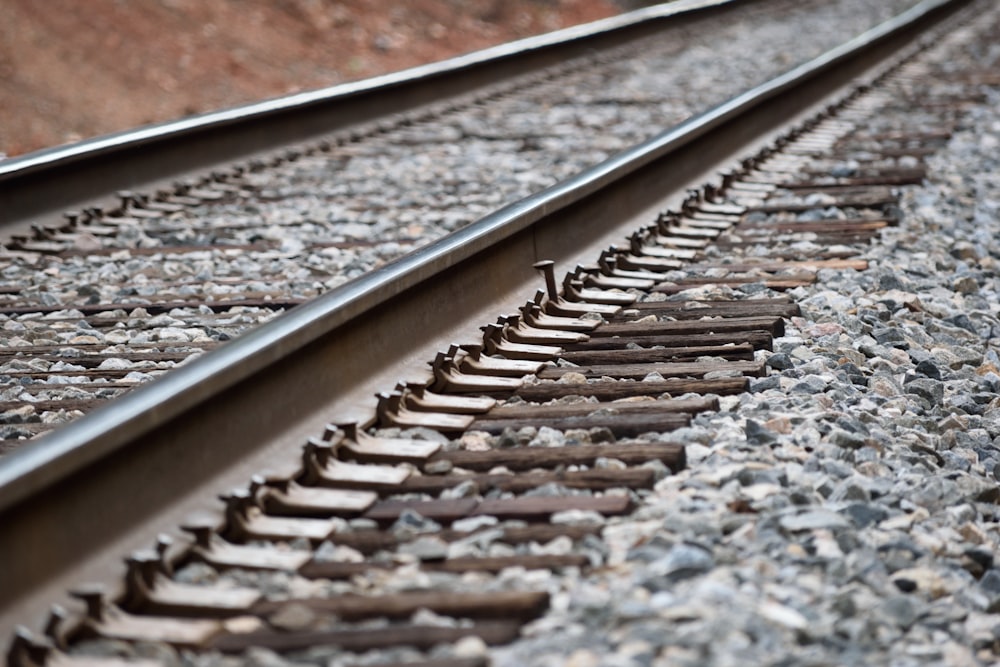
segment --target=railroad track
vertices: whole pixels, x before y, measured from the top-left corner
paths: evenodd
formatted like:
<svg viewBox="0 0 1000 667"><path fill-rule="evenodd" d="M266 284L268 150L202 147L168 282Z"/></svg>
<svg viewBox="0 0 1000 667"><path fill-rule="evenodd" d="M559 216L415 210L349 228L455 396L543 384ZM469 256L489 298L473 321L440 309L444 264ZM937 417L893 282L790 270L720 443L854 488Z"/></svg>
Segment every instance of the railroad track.
<svg viewBox="0 0 1000 667"><path fill-rule="evenodd" d="M54 192L30 195L34 157L21 169L11 163L0 187L0 212L17 218L16 195L49 210L30 216L6 244L0 302L7 351L0 360L0 452L8 451L286 311L518 199L569 176L649 137L653 128L671 126L873 25L907 1L873 7L772 2L717 8L655 20L623 19L583 40L601 51L580 55L582 38L568 40L540 72L521 63L500 83L462 62L450 76L471 78L477 87L461 97L407 111L399 86L373 89L384 118L269 155L215 168L213 173L148 186L130 179L103 183L98 193L125 186L133 190L111 201L72 201L75 210L62 219L65 184L83 182L96 173L128 174L172 161L160 155L139 166L89 166L47 181L60 183ZM726 42L735 54L754 50L753 67L721 77L710 70L714 42ZM352 88L346 112L330 100L329 122L336 129L358 105ZM788 22L822 37L806 43L788 39ZM539 45L531 42L505 61L538 58ZM184 153L199 155L198 132L190 129ZM291 112L281 127L309 125ZM753 34L775 37L762 47L750 43ZM53 156L53 169L71 158ZM436 85L445 92L460 84ZM209 152L218 161L230 156Z"/></svg>
<svg viewBox="0 0 1000 667"><path fill-rule="evenodd" d="M0 487L9 518L4 543L55 540L23 551L3 576L12 590L62 559L59 543L87 554L114 536L120 543L144 539L147 547L129 556L119 585L75 588L87 611L78 619L53 610L43 635L20 629L9 652L13 664L74 662L109 649L129 660L272 651L303 660L360 660L357 654L382 650L380 664L461 666L490 664L485 645L512 642L553 603L550 590L532 588L529 570L588 571L607 567L615 517L630 517L663 480L686 466L684 438L668 435L747 390L771 388L786 355L768 354L800 308L787 296L832 272L867 269L858 255L882 230L899 223L897 187L924 179L922 158L945 141L967 107L982 100L979 85L993 82L987 70L950 75L951 87L922 81L948 60L920 60L930 41L872 74L871 65L914 40L914 31L953 7L930 2L891 25L685 125L537 200L538 209L496 216L418 252L401 276L372 276L341 310L374 304L371 328L346 319L337 334L295 350L284 336L277 351L266 337L282 325L304 331L318 325L320 305L311 303L240 341L260 358L283 356L292 363L277 370L250 355L211 403L195 404L190 392L159 404L156 417L134 412L158 385L121 403L121 425L77 457L30 461L17 486ZM125 534L176 489L152 488L152 473L192 489L242 475L244 482L223 496L221 515L176 521L190 537L183 541ZM713 183L683 196L648 193L651 182L668 189L690 182L672 166L680 162L694 174L758 141L727 145L752 127L773 139ZM427 353L411 331L449 328L423 302L445 303L466 322L448 338L475 342ZM692 547L656 575L668 584L704 571L704 548ZM622 207L630 218L649 216L635 232L605 229L593 220ZM177 383L206 394L194 372L225 360L233 345L176 374ZM567 266L589 257L559 283L551 261L535 263L545 279L532 281L524 257L554 257ZM60 476L65 496L37 505L16 504ZM969 27L930 50L947 59L975 36ZM274 414L316 415L275 435ZM444 278L422 279L438 270L432 262L462 253ZM427 379L405 381L412 359L431 366ZM787 131L775 113L786 106L799 123ZM870 83L845 91L836 89L863 71ZM156 518L181 515L204 501L176 505ZM49 533L32 522L57 516L61 531ZM378 396L375 410L349 403L370 392ZM568 230L590 243L568 250L563 241ZM64 437L62 447L90 434L82 428ZM363 374L353 394L335 388ZM563 205L556 221L535 211ZM525 302L525 285L545 286ZM470 321L483 333L468 338ZM258 363L270 374L249 375ZM236 471L227 465L246 454Z"/></svg>

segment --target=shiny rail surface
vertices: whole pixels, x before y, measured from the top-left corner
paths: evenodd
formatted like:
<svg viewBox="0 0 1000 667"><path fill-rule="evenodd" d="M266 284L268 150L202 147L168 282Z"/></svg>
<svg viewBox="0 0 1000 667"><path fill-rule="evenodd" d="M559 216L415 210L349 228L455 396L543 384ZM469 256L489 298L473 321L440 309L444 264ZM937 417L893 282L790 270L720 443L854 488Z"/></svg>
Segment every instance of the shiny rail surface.
<svg viewBox="0 0 1000 667"><path fill-rule="evenodd" d="M22 545L0 575L0 587L10 601L78 565L82 556L102 554L109 546L118 553L149 543L157 526L179 524L183 516L204 504L194 496L235 485L264 470L278 453L296 452L304 441L330 423L370 425L378 412L370 397L401 381L432 382L425 364L450 341L474 340L478 326L501 312L515 311L538 283L532 263L551 258L560 266L588 264L606 248L621 241L627 230L681 199L679 194L719 164L741 155L811 107L825 103L833 92L916 39L920 31L965 3L941 1L926 2L895 20L830 53L568 181L511 206L378 271L299 308L235 342L85 418L33 447L19 451L0 462L0 542ZM108 565L97 557L80 569L88 579ZM448 303L448 318L426 305Z"/></svg>

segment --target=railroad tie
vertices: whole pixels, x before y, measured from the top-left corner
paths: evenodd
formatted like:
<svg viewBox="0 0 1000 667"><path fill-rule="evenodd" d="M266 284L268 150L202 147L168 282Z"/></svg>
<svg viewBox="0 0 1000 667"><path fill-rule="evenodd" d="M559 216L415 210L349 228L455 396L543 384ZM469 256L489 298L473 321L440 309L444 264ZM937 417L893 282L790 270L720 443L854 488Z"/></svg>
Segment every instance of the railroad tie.
<svg viewBox="0 0 1000 667"><path fill-rule="evenodd" d="M100 587L82 587L75 592L87 613L74 628L55 612L45 639L20 631L11 654L59 665L71 640L95 637L235 654L257 647L287 653L331 645L353 653L405 645L423 650L473 637L488 645L510 643L551 605L549 594L519 580L516 591L493 585L492 575L536 569L584 570L605 565L599 549L604 519L631 514L658 481L687 467L685 443L668 435L768 375L766 355L800 309L787 295L773 295L816 282L821 271L865 270L855 251L895 222L896 187L923 178L921 159L948 138L948 131L878 134L859 129L889 98L876 90L854 93L722 177L721 183L691 192L683 204L604 251L595 264L573 267L559 284L551 260L537 263L546 287L518 310L484 326L481 340L451 346L431 360L428 381L402 381L378 395L378 407L367 423L335 422L303 444L300 457L284 471L254 476L247 486L223 494L224 521L192 520L183 526L192 540L175 551L166 541L128 557L124 595L113 599ZM179 569L196 564L211 571L264 576L284 573L311 593L268 597L256 588L224 582L187 583L174 576ZM369 586L415 571L422 575L468 577L470 591L392 588L371 595ZM917 166L861 162L851 175L832 176L820 165L853 157L856 151L917 158ZM104 220L107 225L186 204L179 200L150 201L125 195L120 213ZM195 201L223 200L238 191L223 184L197 184L176 195ZM405 663L413 667L484 667L489 661L479 656ZM711 249L748 250L732 263L720 262Z"/></svg>

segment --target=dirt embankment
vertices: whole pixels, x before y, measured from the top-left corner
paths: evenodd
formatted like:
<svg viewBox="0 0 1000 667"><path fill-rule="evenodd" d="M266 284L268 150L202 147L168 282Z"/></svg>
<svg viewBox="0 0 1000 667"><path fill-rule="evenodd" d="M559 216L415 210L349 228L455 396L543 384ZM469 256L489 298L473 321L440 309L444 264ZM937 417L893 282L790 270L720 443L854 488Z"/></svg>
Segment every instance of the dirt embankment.
<svg viewBox="0 0 1000 667"><path fill-rule="evenodd" d="M374 3L370 0L124 0L3 0L0 4L0 152L12 156L45 147L299 91L318 88L438 60L507 41L613 15L621 10L612 0L401 0Z"/></svg>

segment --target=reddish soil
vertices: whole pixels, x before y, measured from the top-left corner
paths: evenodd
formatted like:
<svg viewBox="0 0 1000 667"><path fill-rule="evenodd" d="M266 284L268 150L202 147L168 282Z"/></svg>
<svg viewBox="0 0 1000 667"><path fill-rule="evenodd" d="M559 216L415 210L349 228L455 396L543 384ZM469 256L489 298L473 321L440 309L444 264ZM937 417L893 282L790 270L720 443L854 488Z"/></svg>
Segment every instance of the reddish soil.
<svg viewBox="0 0 1000 667"><path fill-rule="evenodd" d="M388 72L618 13L621 9L611 0L396 0L388 3L365 0L58 0L3 0L0 4L0 151L11 156L66 142Z"/></svg>

